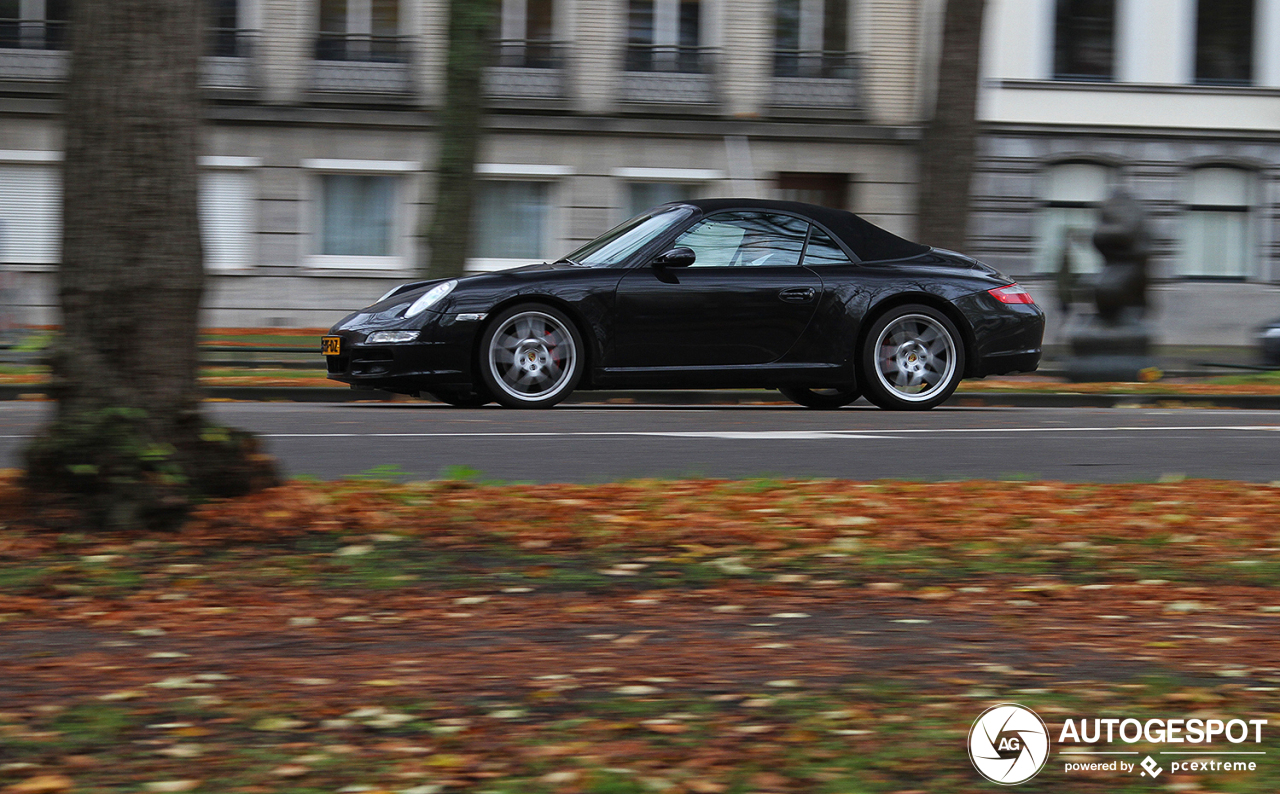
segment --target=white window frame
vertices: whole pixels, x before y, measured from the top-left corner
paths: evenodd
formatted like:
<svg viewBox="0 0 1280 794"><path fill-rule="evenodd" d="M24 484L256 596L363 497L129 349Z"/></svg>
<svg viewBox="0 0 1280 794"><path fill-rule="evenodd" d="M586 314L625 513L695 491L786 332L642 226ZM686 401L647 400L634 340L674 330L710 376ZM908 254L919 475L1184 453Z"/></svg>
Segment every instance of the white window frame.
<svg viewBox="0 0 1280 794"><path fill-rule="evenodd" d="M1080 210L1092 212L1095 216L1117 178L1116 167L1106 163L1082 161L1066 161L1046 164L1040 174L1040 207L1037 213L1035 247L1035 258L1032 270L1035 274L1050 275L1059 272L1062 250L1061 245L1048 239L1054 209ZM1090 195L1052 195L1050 184L1053 170L1069 168L1073 166L1083 166L1101 170L1105 176L1101 193ZM1092 245L1091 231L1095 224L1087 227L1078 227L1088 231L1088 240L1080 240L1072 247L1077 253L1073 258L1072 273L1077 276L1098 273L1103 265L1101 256ZM1086 267L1079 267L1082 256L1087 257Z"/></svg>
<svg viewBox="0 0 1280 794"><path fill-rule="evenodd" d="M38 167L47 166L56 170L58 189L62 188L61 170L60 166L64 159L63 151L41 150L0 150L0 167L5 165ZM61 260L62 201L58 200L55 207L56 251L49 262L7 262L3 260L6 255L6 249L0 249L0 270L17 271L42 272L56 270Z"/></svg>
<svg viewBox="0 0 1280 794"><path fill-rule="evenodd" d="M652 47L677 47L680 43L680 0L653 0L654 6L653 40L647 43L637 42ZM699 0L698 23L699 39L696 46L706 48L713 45L717 40L717 29L714 9L718 0ZM630 9L629 3L624 10L629 17Z"/></svg>
<svg viewBox="0 0 1280 794"><path fill-rule="evenodd" d="M548 184L547 199L547 216L543 247L540 257L545 258L553 256L553 252L566 248L562 214L564 180L576 174L575 168L567 166L538 164L478 163L475 168L476 175L483 181L508 181L541 182ZM523 258L470 257L465 268L470 272L484 272L508 269L530 264L530 260Z"/></svg>
<svg viewBox="0 0 1280 794"><path fill-rule="evenodd" d="M528 0L501 0L500 36L503 41L524 41L528 39ZM560 41L565 35L564 19L566 10L564 0L552 0L552 33L553 41Z"/></svg>
<svg viewBox="0 0 1280 794"><path fill-rule="evenodd" d="M47 29L45 25L48 21L46 0L19 0L19 19L23 24L20 33L23 49L34 49L43 50L47 37Z"/></svg>
<svg viewBox="0 0 1280 794"><path fill-rule="evenodd" d="M345 26L344 36L349 40L360 37L371 39L373 35L372 0L345 0L346 5ZM408 34L411 3L406 0L397 0L397 25L396 35L402 37ZM314 4L314 26L316 33L326 32L321 29L322 21L320 4L317 0ZM354 62L363 62L358 59L350 59Z"/></svg>
<svg viewBox="0 0 1280 794"><path fill-rule="evenodd" d="M1196 280L1246 281L1257 277L1260 266L1259 245L1256 216L1259 205L1259 176L1253 169L1230 164L1205 164L1190 170L1187 176L1189 201L1186 205L1178 268L1178 277ZM1242 262L1238 264L1241 272L1208 273L1197 263L1192 262L1192 236L1198 213L1230 213L1243 221L1242 240ZM1197 178L1212 172L1231 172L1243 179L1243 202L1224 202L1204 201L1198 194Z"/></svg>
<svg viewBox="0 0 1280 794"><path fill-rule="evenodd" d="M825 38L828 3L834 0L799 0L798 52L803 53L825 53ZM842 51L847 53L854 51L855 19L859 11L859 3L854 0L845 0L845 24L843 47ZM772 20L776 31L778 8L774 5L774 16ZM775 38L773 45L776 50L778 43Z"/></svg>
<svg viewBox="0 0 1280 794"><path fill-rule="evenodd" d="M304 215L305 263L307 267L322 271L346 270L355 271L379 271L399 275L413 267L413 227L415 207L409 200L411 176L422 171L422 164L414 161L393 161L315 158L303 160L301 166L308 174L306 181L308 211ZM351 256L327 255L319 253L323 232L324 193L323 176L332 174L379 175L397 177L393 198L394 203L392 242L393 253L388 256Z"/></svg>

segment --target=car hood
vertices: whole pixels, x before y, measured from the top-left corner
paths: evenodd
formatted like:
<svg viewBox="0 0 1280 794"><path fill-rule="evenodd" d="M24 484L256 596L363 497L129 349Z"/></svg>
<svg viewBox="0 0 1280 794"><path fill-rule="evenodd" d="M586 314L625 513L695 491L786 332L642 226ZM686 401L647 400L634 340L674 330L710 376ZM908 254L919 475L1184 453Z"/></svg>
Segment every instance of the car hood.
<svg viewBox="0 0 1280 794"><path fill-rule="evenodd" d="M458 285L455 289L455 294L471 286L483 286L505 277L531 275L564 270L581 270L581 266L565 262L537 263L495 271L475 273L457 277ZM406 283L401 286L395 294L384 301L369 307L366 311L381 309L384 303L402 304L413 300L432 287L449 279L433 279Z"/></svg>
<svg viewBox="0 0 1280 794"><path fill-rule="evenodd" d="M388 297L347 316L332 327L334 331L375 327L384 328L397 326L404 322L403 313L406 307L431 288L449 279L430 279L403 283ZM489 287L493 282L514 277L534 276L551 272L567 270L581 270L581 266L565 262L551 263L538 263L502 270L465 275L457 278L458 285L450 296L464 297L471 289ZM427 309L424 314L438 313L438 308Z"/></svg>

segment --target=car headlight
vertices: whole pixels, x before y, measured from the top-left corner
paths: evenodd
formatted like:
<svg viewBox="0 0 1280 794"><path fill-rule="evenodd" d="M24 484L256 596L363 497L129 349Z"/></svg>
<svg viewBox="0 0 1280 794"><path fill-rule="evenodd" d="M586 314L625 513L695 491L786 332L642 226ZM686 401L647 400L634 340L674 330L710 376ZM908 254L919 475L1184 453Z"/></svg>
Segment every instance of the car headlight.
<svg viewBox="0 0 1280 794"><path fill-rule="evenodd" d="M1260 334L1262 338L1270 339L1273 338L1280 338L1280 326L1265 328Z"/></svg>
<svg viewBox="0 0 1280 794"><path fill-rule="evenodd" d="M451 292L457 284L456 280L452 279L433 287L416 300L405 312L405 317L414 317L436 304Z"/></svg>
<svg viewBox="0 0 1280 794"><path fill-rule="evenodd" d="M419 336L419 331L394 330L396 331L378 331L371 334L365 340L367 344L398 343L415 341Z"/></svg>

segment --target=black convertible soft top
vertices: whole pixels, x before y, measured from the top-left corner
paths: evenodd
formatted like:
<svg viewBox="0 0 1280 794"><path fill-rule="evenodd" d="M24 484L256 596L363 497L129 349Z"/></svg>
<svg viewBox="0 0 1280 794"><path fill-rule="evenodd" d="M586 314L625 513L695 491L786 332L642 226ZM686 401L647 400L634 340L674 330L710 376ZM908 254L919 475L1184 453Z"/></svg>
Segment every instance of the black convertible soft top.
<svg viewBox="0 0 1280 794"><path fill-rule="evenodd" d="M705 214L733 209L766 210L778 210L808 217L824 226L843 241L862 261L872 261L909 258L931 251L929 246L909 241L891 233L850 212L797 202L771 200L718 198L689 200L681 203L696 207Z"/></svg>

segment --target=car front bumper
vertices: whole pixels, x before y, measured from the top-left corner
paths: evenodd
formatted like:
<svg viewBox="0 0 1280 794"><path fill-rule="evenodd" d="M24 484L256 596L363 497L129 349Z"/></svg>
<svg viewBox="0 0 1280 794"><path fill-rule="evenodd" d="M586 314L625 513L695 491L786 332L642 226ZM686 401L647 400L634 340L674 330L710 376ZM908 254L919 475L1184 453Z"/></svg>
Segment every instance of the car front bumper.
<svg viewBox="0 0 1280 794"><path fill-rule="evenodd" d="M419 338L411 342L368 344L367 338L376 331L397 329L377 328L344 328L342 322L326 336L340 337L339 354L325 356L328 378L349 384L354 388L379 390L409 394L444 386L469 387L472 383L472 362L477 322L459 322L451 317L436 316L419 329Z"/></svg>

